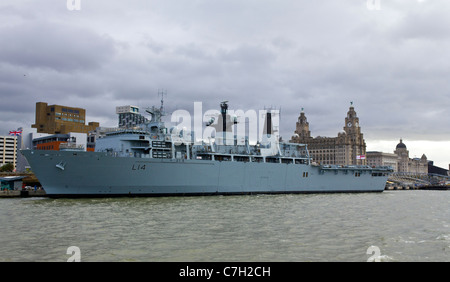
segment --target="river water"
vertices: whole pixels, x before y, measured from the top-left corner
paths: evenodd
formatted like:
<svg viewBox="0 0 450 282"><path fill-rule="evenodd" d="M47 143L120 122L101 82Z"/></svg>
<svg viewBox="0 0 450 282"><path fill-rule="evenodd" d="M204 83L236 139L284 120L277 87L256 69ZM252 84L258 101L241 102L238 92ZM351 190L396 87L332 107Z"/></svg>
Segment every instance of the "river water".
<svg viewBox="0 0 450 282"><path fill-rule="evenodd" d="M67 254L67 248L77 246L80 261L113 261L240 262L357 261L450 261L450 191L411 191L385 191L381 193L226 196L140 198L63 199L29 198L0 199L0 226L1 230L0 261L67 261L73 253Z"/></svg>

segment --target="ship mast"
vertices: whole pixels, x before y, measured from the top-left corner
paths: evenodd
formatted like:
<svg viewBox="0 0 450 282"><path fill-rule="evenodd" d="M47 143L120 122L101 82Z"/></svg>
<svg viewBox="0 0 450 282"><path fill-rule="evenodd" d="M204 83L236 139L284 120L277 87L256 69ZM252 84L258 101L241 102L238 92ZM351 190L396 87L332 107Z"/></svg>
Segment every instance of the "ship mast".
<svg viewBox="0 0 450 282"><path fill-rule="evenodd" d="M158 90L158 96L161 96L161 104L159 109L158 109L154 106L151 107L153 108L147 108L146 111L148 113L151 115L151 121L154 122L161 122L162 116L165 116L164 105L164 96L167 96L167 92L164 90Z"/></svg>
<svg viewBox="0 0 450 282"><path fill-rule="evenodd" d="M160 112L163 114L161 115L165 115L164 108L164 96L167 96L167 91L165 90L158 90L158 96L161 96L161 101Z"/></svg>

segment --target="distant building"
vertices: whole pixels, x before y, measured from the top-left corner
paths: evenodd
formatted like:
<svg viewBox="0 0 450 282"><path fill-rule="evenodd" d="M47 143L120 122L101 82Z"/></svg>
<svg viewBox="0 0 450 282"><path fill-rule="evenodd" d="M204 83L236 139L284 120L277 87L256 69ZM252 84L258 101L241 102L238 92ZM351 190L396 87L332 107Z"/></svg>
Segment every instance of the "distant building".
<svg viewBox="0 0 450 282"><path fill-rule="evenodd" d="M290 142L297 143L307 144L309 152L314 161L321 164L344 165L366 165L366 144L363 138L359 124L359 120L353 106L350 106L343 129L343 131L339 132L337 137L320 137L313 138L309 129L309 124L303 111L302 110L297 122L294 136L291 138Z"/></svg>
<svg viewBox="0 0 450 282"><path fill-rule="evenodd" d="M450 171L446 169L440 167L434 166L434 162L432 161L428 161L428 173L437 174L441 175L448 176L450 175L449 173ZM449 167L450 169L450 164Z"/></svg>
<svg viewBox="0 0 450 282"><path fill-rule="evenodd" d="M393 153L387 153L375 151L370 151L366 153L367 163L367 165L372 166L388 166L392 167L393 171L396 172L398 171L398 155L397 155Z"/></svg>
<svg viewBox="0 0 450 282"><path fill-rule="evenodd" d="M367 159L367 164L371 166L391 166L395 172L397 172L427 174L429 165L427 158L424 153L421 158L409 158L409 153L408 149L401 138L400 141L397 145L393 154L392 153L388 153L371 151L366 153Z"/></svg>
<svg viewBox="0 0 450 282"><path fill-rule="evenodd" d="M412 158L414 159L409 158L409 152L406 147L401 138L399 143L398 143L394 152L398 157L398 172L417 173L423 173L428 174L428 162L427 158L424 153L421 158Z"/></svg>
<svg viewBox="0 0 450 282"><path fill-rule="evenodd" d="M49 105L43 102L36 102L36 113L35 124L32 125L32 128L36 128L38 133L59 134L67 134L71 132L86 133L99 127L99 122L91 122L87 125L85 125L86 112L85 109L58 105Z"/></svg>
<svg viewBox="0 0 450 282"><path fill-rule="evenodd" d="M17 137L15 136L0 136L0 167L8 163L9 163L13 164L14 168L16 168L17 156Z"/></svg>
<svg viewBox="0 0 450 282"><path fill-rule="evenodd" d="M118 126L121 128L130 128L138 126L136 125L144 124L149 122L150 121L139 113L139 107L130 105L126 105L128 106L120 106L116 107L116 114L118 114Z"/></svg>
<svg viewBox="0 0 450 282"><path fill-rule="evenodd" d="M7 176L5 177L0 177L0 180L1 190L18 190L22 189L24 176Z"/></svg>
<svg viewBox="0 0 450 282"><path fill-rule="evenodd" d="M57 151L63 149L78 149L87 150L87 134L83 133L76 133L72 132L67 134L54 134L36 138L32 140L32 148L36 150L55 150Z"/></svg>

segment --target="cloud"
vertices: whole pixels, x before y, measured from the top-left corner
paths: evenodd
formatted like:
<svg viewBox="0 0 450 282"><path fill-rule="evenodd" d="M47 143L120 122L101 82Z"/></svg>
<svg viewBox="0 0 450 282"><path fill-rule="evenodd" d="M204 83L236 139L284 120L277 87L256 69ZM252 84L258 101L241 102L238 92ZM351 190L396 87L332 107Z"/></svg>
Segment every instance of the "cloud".
<svg viewBox="0 0 450 282"><path fill-rule="evenodd" d="M435 1L428 1L426 2L422 1L422 3L414 4L404 7L405 9L403 16L399 20L396 26L393 27L391 31L391 39L396 41L401 40L418 40L439 41L437 42L447 41L450 37L450 20L448 17L448 13L450 10L448 3L442 4Z"/></svg>
<svg viewBox="0 0 450 282"><path fill-rule="evenodd" d="M31 23L26 23L11 27L0 29L0 38L2 38L2 43L0 46L0 59L2 62L32 68L40 68L51 69L64 72L78 70L94 69L99 67L108 62L114 54L114 41L106 36L100 36L88 29L75 27L59 23L41 22L33 22Z"/></svg>
<svg viewBox="0 0 450 282"><path fill-rule="evenodd" d="M350 101L354 102L366 141L407 139L412 140L450 140L450 131L446 130L450 119L448 85L450 54L448 11L450 4L443 1L383 1L379 11L368 10L365 1L283 1L260 0L141 1L135 0L124 2L101 0L81 2L81 11L68 11L64 1L20 1L4 0L0 6L0 94L2 98L0 109L1 131L10 131L15 119L31 125L34 121L34 106L37 101L83 107L87 109L88 120L99 121L109 126L116 124L115 106L133 104L144 107L159 103L157 94L159 89L167 90L166 105L169 112L178 109L193 110L194 101L202 101L204 109L217 109L221 100L230 100L230 108L246 110L274 106L281 109L281 134L286 141L293 134L300 109L305 108L312 134L333 137L342 129Z"/></svg>

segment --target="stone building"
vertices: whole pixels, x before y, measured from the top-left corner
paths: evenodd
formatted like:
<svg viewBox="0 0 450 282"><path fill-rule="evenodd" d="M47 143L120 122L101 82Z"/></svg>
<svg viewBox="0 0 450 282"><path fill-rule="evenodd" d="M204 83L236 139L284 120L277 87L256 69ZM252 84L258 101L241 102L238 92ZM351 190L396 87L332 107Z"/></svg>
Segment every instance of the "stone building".
<svg viewBox="0 0 450 282"><path fill-rule="evenodd" d="M391 166L395 172L406 173L412 173L427 174L429 169L429 163L424 153L421 158L409 158L409 153L408 149L401 138L400 141L397 145L393 153L386 153L377 151L373 151L367 152L366 156L367 160L367 164L371 166Z"/></svg>
<svg viewBox="0 0 450 282"><path fill-rule="evenodd" d="M409 158L409 152L406 146L400 138L400 143L398 143L394 152L398 157L398 172L413 173L418 173L422 174L423 173L428 174L428 162L427 158L424 153L421 158L412 158L414 159Z"/></svg>
<svg viewBox="0 0 450 282"><path fill-rule="evenodd" d="M398 171L398 155L393 153L387 153L376 151L370 151L366 153L366 155L367 165L372 166L388 166L392 167L393 171L396 172Z"/></svg>
<svg viewBox="0 0 450 282"><path fill-rule="evenodd" d="M307 144L309 152L314 161L321 164L342 165L366 165L366 144L363 138L359 124L359 120L352 104L345 118L345 123L342 131L338 133L338 137L311 137L311 133L309 129L309 124L303 110L303 108L296 124L296 129L290 141L290 142L297 143Z"/></svg>

